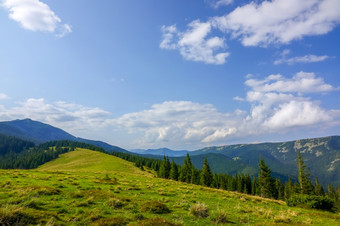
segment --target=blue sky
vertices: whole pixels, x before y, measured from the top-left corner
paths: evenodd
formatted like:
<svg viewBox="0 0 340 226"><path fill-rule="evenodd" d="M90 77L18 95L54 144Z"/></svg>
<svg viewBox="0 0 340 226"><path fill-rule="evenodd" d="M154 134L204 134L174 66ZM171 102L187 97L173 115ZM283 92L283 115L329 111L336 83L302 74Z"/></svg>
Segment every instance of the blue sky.
<svg viewBox="0 0 340 226"><path fill-rule="evenodd" d="M127 149L164 147L193 150L206 146L256 142L280 141L340 134L340 81L339 77L340 0L309 0L235 1L231 0L145 1L130 0L126 1L34 0L0 0L0 105L0 121L28 118L41 121L63 129L76 136L104 141Z"/></svg>

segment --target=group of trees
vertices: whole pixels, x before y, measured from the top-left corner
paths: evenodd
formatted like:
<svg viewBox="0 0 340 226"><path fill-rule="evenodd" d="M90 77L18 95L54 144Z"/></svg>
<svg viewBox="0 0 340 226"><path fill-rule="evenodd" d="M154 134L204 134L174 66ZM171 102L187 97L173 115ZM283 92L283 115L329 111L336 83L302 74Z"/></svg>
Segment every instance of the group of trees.
<svg viewBox="0 0 340 226"><path fill-rule="evenodd" d="M35 146L33 142L27 141L22 140L15 137L8 136L1 134L0 135L0 156L7 155L5 154L12 153L19 153L30 148Z"/></svg>
<svg viewBox="0 0 340 226"><path fill-rule="evenodd" d="M59 157L59 155L67 152L72 151L76 148L84 148L97 151L104 152L104 149L89 144L78 142L62 140L63 141L55 141L47 142L37 146L31 147L29 146L30 144L23 146L23 150L19 152L14 152L12 151L0 156L0 169L31 169L36 168L41 165L47 162ZM25 141L18 140L18 145Z"/></svg>
<svg viewBox="0 0 340 226"><path fill-rule="evenodd" d="M298 181L294 181L290 179L283 184L279 178L274 178L270 169L266 164L264 159L260 158L259 165L259 170L258 177L250 177L249 175L239 174L233 175L212 173L210 167L206 158L205 157L202 169L196 169L192 163L188 153L182 166L176 164L173 160L170 161L169 157L164 156L163 160L157 160L129 154L116 152L112 154L135 163L135 165L141 167L145 166L156 171L158 177L194 184L202 185L204 186L249 194L273 199L286 200L286 201L295 195L304 195L328 197L335 201L340 199L340 187L336 189L331 185L328 186L328 191L326 192L316 177L314 184L310 181L310 175L304 162L301 153L297 153Z"/></svg>

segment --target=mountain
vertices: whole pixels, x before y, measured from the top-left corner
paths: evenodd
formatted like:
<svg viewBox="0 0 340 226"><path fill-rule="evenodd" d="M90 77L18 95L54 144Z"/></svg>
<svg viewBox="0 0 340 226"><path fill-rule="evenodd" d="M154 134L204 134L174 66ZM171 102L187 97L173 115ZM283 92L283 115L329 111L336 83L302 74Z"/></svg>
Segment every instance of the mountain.
<svg viewBox="0 0 340 226"><path fill-rule="evenodd" d="M157 149L146 149L148 150L142 149L134 149L129 151L131 152L143 155L156 155L161 156L176 157L185 156L185 155L190 152L186 150L181 150L177 151L166 148L161 148Z"/></svg>
<svg viewBox="0 0 340 226"><path fill-rule="evenodd" d="M297 167L296 162L297 156L297 152L301 152L305 163L310 170L312 181L316 177L318 177L319 181L324 185L331 183L335 185L340 185L340 136L330 136L321 138L305 139L287 142L270 143L250 144L229 145L218 147L207 147L190 153L192 156L197 155L199 156L213 153L223 155L232 159L237 162L245 164L252 167L258 167L259 160L261 156L266 162L274 173L275 174L285 175L293 179L297 179ZM222 163L209 162L212 168L224 167Z"/></svg>
<svg viewBox="0 0 340 226"><path fill-rule="evenodd" d="M219 189L215 189L156 177L153 171L147 169L143 170L124 160L107 154L82 148L76 148L33 170L2 170L0 174L1 196L0 213L1 211L0 225L133 225L257 225L261 224L272 225L279 225L283 224L296 225L308 224L323 225L339 225L340 215L336 213L304 208L290 207L283 201L267 199L255 196Z"/></svg>
<svg viewBox="0 0 340 226"><path fill-rule="evenodd" d="M48 141L59 140L68 140L82 142L98 146L109 152L116 152L114 151L123 152L129 152L119 147L114 146L101 141L97 141L80 138L74 136L60 129L44 123L38 121L34 121L30 119L25 119L23 120L19 120L0 122L0 133L9 136L20 138L20 139L32 141L38 144L43 143Z"/></svg>

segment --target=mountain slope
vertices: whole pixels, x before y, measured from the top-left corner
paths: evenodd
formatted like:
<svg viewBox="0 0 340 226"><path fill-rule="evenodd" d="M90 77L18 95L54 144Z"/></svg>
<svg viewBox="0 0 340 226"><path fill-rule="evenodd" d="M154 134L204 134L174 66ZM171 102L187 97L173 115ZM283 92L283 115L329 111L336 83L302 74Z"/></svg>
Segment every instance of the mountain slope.
<svg viewBox="0 0 340 226"><path fill-rule="evenodd" d="M25 119L23 120L19 120L0 122L0 133L10 136L18 137L19 138L32 141L36 143L43 143L48 141L59 140L68 140L82 142L98 146L109 152L119 151L120 152L129 152L119 147L114 146L101 141L97 141L80 138L74 136L60 129L47 124L36 121L29 119Z"/></svg>
<svg viewBox="0 0 340 226"><path fill-rule="evenodd" d="M47 163L36 170L0 170L1 202L0 211L1 215L0 222L5 225L14 225L18 222L24 225L66 225L71 224L80 225L195 225L248 224L252 225L261 224L271 225L278 224L298 224L335 225L339 222L340 216L334 213L289 207L283 202L246 195L163 179L153 177L151 173L142 170L125 161L103 153L82 149L76 149L76 151L65 153L57 160ZM195 217L190 211L190 207L204 203L208 209L208 217Z"/></svg>
<svg viewBox="0 0 340 226"><path fill-rule="evenodd" d="M76 150L65 154L60 155L59 158L44 164L37 169L43 171L74 171L81 172L79 171L92 172L108 172L121 171L126 173L135 174L141 174L145 175L146 173L142 172L131 163L117 157L99 152L81 148L76 148Z"/></svg>
<svg viewBox="0 0 340 226"><path fill-rule="evenodd" d="M260 157L262 156L273 172L276 173L285 175L294 179L297 175L297 167L296 163L297 153L300 151L307 166L310 170L312 179L316 176L322 184L326 185L329 183L336 185L340 185L340 136L331 136L322 138L306 139L287 142L273 143L249 144L232 145L217 147L209 147L197 151L191 152L191 155L199 155L211 153L216 153L221 154L253 167L257 167Z"/></svg>

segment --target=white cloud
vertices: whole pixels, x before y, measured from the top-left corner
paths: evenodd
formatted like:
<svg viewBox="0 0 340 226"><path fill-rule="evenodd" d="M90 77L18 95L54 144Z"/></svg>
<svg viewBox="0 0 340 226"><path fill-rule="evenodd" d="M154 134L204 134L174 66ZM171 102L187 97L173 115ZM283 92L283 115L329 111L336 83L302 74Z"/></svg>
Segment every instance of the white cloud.
<svg viewBox="0 0 340 226"><path fill-rule="evenodd" d="M9 98L9 96L3 93L0 93L0 100L10 99Z"/></svg>
<svg viewBox="0 0 340 226"><path fill-rule="evenodd" d="M246 94L245 98L235 96L234 100L246 101L250 106L249 112L239 110L229 113L224 113L217 110L213 105L196 103L188 101L171 101L153 105L151 108L143 111L126 114L116 119L111 120L112 125L121 129L140 136L135 142L135 145L141 147L149 147L156 144L158 146L182 146L186 145L190 146L194 145L201 146L222 144L232 140L266 134L271 134L288 133L293 130L306 129L334 126L340 123L340 110L327 110L321 107L321 102L313 100L309 97L304 95L310 93L327 93L338 89L329 84L325 83L321 77L317 77L314 73L299 72L291 78L287 78L282 75L270 75L261 80L248 77L245 84L249 89Z"/></svg>
<svg viewBox="0 0 340 226"><path fill-rule="evenodd" d="M197 61L212 64L224 64L230 53L223 51L225 47L225 35L229 35L230 38L240 40L244 46L259 46L266 47L270 45L281 44L287 44L294 40L301 39L306 36L321 35L326 34L334 29L334 28L340 21L340 5L339 0L273 0L271 1L261 1L261 3L252 2L238 7L231 12L222 16L216 16L209 19L205 22L195 20L189 23L186 31L182 32L177 29L176 25L162 27L163 37L160 46L163 49L179 50L180 54L187 60ZM304 63L317 62L325 60L329 57L325 56L306 55L299 57L288 59L288 61L277 61L276 64L284 63ZM209 1L216 7L233 2L228 0L223 0L215 1ZM225 34L222 36L207 37L214 30L220 31Z"/></svg>
<svg viewBox="0 0 340 226"><path fill-rule="evenodd" d="M310 54L303 56L299 56L290 58L286 58L286 55L288 55L284 53L280 55L283 56L279 59L274 61L274 65L277 65L285 63L289 65L291 65L297 63L312 63L324 61L330 58L327 55L319 56L311 54Z"/></svg>
<svg viewBox="0 0 340 226"><path fill-rule="evenodd" d="M271 75L262 80L248 79L245 83L247 86L252 88L252 90L262 92L280 92L285 93L289 92L294 93L309 93L328 92L333 91L338 89L329 84L326 84L322 78L317 78L314 73L309 73L301 71L295 75L291 78L286 78L279 74L277 75Z"/></svg>
<svg viewBox="0 0 340 226"><path fill-rule="evenodd" d="M48 5L38 0L2 0L2 6L9 11L9 17L15 21L21 24L22 27L28 30L35 31L44 31L52 33L55 33L57 37L62 37L71 32L72 32L71 26L67 24L63 24L60 18L52 11Z"/></svg>
<svg viewBox="0 0 340 226"><path fill-rule="evenodd" d="M311 100L311 97L304 97L303 94L312 93L327 93L338 89L329 84L325 83L323 79L319 77L316 77L314 73L299 72L291 78L286 78L281 75L270 75L262 80L248 79L245 83L250 89L247 93L247 100L252 106L250 113L247 117L247 127L260 129L261 133L284 131L291 128L317 126L321 124L330 122L333 120L339 120L340 113L337 115L332 113L332 110L326 110L321 107L320 102Z"/></svg>
<svg viewBox="0 0 340 226"><path fill-rule="evenodd" d="M177 145L184 144L193 144L217 141L218 140L231 136L237 132L235 126L236 118L243 114L240 112L236 113L232 116L224 113L218 112L216 108L209 104L201 104L188 101L171 101L153 105L151 109L133 113L126 114L119 118L112 121L113 125L118 126L122 129L127 129L132 133L138 132L142 133L143 139L139 140L139 145L144 145L157 143L160 144Z"/></svg>
<svg viewBox="0 0 340 226"><path fill-rule="evenodd" d="M62 102L57 102L52 104L48 103L42 98L38 99L30 98L23 102L20 102L17 107L7 108L3 107L3 108L0 112L0 120L8 120L28 118L50 124L67 130L71 132L78 132L84 130L96 130L106 126L106 121L110 113L99 108L92 108L80 105L70 103Z"/></svg>
<svg viewBox="0 0 340 226"><path fill-rule="evenodd" d="M216 36L212 37L208 37L209 33L211 33L211 25L209 22L203 23L198 20L195 20L188 24L188 30L184 32L180 32L175 25L162 27L163 38L160 44L160 48L164 49L173 50L179 50L180 54L187 60L202 62L209 64L223 64L226 62L226 58L231 54L228 52L221 52L226 46L224 38L221 38Z"/></svg>
<svg viewBox="0 0 340 226"><path fill-rule="evenodd" d="M236 109L232 112L222 112L210 104L202 104L189 101L169 101L152 105L149 109L125 114L117 118L110 117L110 113L100 108L87 107L82 105L60 101L53 103L49 103L43 99L37 99L31 98L10 108L0 105L0 120L11 120L19 118L32 118L64 129L72 133L90 134L96 137L95 133L105 130L109 133L113 133L121 139L126 141L130 147L146 148L163 146L172 147L199 147L211 145L219 145L240 139L250 139L259 135L281 134L288 134L294 131L320 130L324 128L334 128L340 125L340 109L324 109L320 101L313 99L318 94L326 95L327 93L337 91L337 88L325 82L323 78L317 76L313 73L299 72L289 78L279 74L270 75L261 79L256 79L252 76L247 76L245 83L247 90L245 97L237 97L233 99L248 103L250 107L248 111ZM307 95L313 93L313 98Z"/></svg>
<svg viewBox="0 0 340 226"><path fill-rule="evenodd" d="M270 1L263 1L258 4L254 2L238 7L230 13L224 16L213 18L211 23L219 28L224 32L231 33L233 38L238 38L244 46L266 46L272 44L281 43L285 44L297 39L301 39L305 36L320 35L330 32L340 21L340 7L339 0L310 0L306 1L302 0L274 0Z"/></svg>
<svg viewBox="0 0 340 226"><path fill-rule="evenodd" d="M213 8L216 9L220 7L229 5L233 3L233 0L206 0L209 5Z"/></svg>

